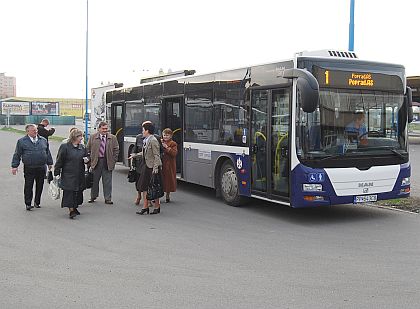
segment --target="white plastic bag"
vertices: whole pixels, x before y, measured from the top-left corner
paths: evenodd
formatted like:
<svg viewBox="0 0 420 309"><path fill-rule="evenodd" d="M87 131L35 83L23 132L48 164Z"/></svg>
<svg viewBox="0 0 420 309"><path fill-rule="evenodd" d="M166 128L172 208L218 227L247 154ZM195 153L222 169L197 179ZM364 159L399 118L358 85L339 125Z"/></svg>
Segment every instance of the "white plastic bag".
<svg viewBox="0 0 420 309"><path fill-rule="evenodd" d="M50 182L48 190L48 193L52 200L55 200L60 199L62 191L61 193L61 189L62 190L58 185L59 178L58 177L54 177L52 181Z"/></svg>

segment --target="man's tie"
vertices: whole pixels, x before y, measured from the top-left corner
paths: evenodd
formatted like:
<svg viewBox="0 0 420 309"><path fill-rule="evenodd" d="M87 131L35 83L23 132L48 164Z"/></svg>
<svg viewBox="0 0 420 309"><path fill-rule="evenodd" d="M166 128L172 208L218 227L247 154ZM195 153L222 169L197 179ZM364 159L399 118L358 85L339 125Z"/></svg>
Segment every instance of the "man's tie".
<svg viewBox="0 0 420 309"><path fill-rule="evenodd" d="M101 136L101 142L99 150L99 157L104 157L106 144L106 140L104 136Z"/></svg>

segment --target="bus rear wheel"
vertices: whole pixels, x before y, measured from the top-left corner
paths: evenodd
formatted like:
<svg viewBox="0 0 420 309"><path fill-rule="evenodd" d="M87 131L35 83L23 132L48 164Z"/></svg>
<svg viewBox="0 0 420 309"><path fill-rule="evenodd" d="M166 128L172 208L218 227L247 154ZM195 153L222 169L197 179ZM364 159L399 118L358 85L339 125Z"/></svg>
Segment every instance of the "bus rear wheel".
<svg viewBox="0 0 420 309"><path fill-rule="evenodd" d="M220 191L223 199L228 205L235 206L240 206L242 200L239 194L239 190L238 179L236 172L233 166L230 162L223 163L222 169L220 175Z"/></svg>

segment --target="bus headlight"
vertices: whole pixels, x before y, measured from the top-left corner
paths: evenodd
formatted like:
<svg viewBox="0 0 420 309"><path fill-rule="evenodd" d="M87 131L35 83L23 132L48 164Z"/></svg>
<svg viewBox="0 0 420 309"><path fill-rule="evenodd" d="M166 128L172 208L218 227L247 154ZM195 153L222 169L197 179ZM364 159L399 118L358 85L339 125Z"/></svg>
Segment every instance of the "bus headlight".
<svg viewBox="0 0 420 309"><path fill-rule="evenodd" d="M402 179L401 185L403 186L410 185L410 177L406 177Z"/></svg>
<svg viewBox="0 0 420 309"><path fill-rule="evenodd" d="M303 191L316 192L322 191L322 185L320 184L303 184Z"/></svg>

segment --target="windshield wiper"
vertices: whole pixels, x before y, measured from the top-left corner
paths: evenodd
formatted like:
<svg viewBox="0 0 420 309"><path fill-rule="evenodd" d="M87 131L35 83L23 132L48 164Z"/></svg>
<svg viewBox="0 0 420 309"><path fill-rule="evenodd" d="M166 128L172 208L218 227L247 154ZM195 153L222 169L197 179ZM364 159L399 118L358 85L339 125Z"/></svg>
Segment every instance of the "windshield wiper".
<svg viewBox="0 0 420 309"><path fill-rule="evenodd" d="M328 155L321 158L315 158L318 159L320 161L328 160L329 159L333 159L337 158L342 157L345 155L343 154L335 154L333 155Z"/></svg>
<svg viewBox="0 0 420 309"><path fill-rule="evenodd" d="M395 149L390 149L390 151L402 159L405 159L405 156L399 152Z"/></svg>
<svg viewBox="0 0 420 309"><path fill-rule="evenodd" d="M394 154L402 159L406 159L406 158L403 154L398 151L392 146L379 146L375 147L372 147L371 150L388 150L392 152ZM370 148L365 148L368 149Z"/></svg>

